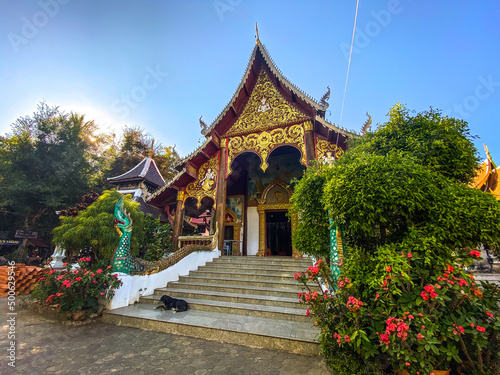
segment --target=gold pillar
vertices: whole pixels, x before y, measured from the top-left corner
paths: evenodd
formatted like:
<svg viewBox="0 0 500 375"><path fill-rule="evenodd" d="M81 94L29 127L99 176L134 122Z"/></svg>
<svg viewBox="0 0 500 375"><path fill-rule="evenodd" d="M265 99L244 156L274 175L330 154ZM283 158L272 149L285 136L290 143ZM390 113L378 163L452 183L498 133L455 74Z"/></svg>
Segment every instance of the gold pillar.
<svg viewBox="0 0 500 375"><path fill-rule="evenodd" d="M259 221L259 247L258 251L257 256L265 256L266 244L266 237L265 226L266 220L265 209L262 207L258 207Z"/></svg>
<svg viewBox="0 0 500 375"><path fill-rule="evenodd" d="M173 234L172 238L173 242L174 250L178 250L178 245L179 236L181 235L182 231L184 211L183 203L184 201L184 191L178 191L177 198L177 202L173 230Z"/></svg>
<svg viewBox="0 0 500 375"><path fill-rule="evenodd" d="M304 139L305 137L305 147L307 167L308 165L309 167L316 158L315 154L314 133L314 127L312 121L308 121L304 123L305 134Z"/></svg>
<svg viewBox="0 0 500 375"><path fill-rule="evenodd" d="M218 243L218 250L223 251L225 228L226 195L226 184L227 156L226 149L227 143L227 139L222 139L220 145L220 160L217 181L216 211L216 222L218 225L219 234Z"/></svg>

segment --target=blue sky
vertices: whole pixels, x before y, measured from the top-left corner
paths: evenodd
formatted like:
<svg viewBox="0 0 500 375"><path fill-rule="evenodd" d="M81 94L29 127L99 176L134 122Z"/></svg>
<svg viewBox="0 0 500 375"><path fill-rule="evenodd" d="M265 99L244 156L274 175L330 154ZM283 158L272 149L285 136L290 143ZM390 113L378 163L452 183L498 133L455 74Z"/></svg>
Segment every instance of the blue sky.
<svg viewBox="0 0 500 375"><path fill-rule="evenodd" d="M182 156L194 151L200 139L199 115L210 125L231 98L243 74L255 42L255 22L258 22L260 39L284 75L309 95L319 100L329 84L332 91L327 119L339 125L356 4L355 0L268 1L232 0L179 1L81 0L17 0L0 2L0 134L6 134L17 117L33 113L39 101L84 114L89 119L95 119L104 131L112 129L117 132L126 125L140 126L165 145L174 145ZM390 108L398 101L419 112L433 106L469 122L471 133L480 137L475 143L484 159L483 142L487 144L495 160L500 164L500 126L498 113L500 96L500 2L496 0L469 1L463 0L360 0L357 29L341 126L356 131L360 130L368 112L372 115L374 124L383 123Z"/></svg>

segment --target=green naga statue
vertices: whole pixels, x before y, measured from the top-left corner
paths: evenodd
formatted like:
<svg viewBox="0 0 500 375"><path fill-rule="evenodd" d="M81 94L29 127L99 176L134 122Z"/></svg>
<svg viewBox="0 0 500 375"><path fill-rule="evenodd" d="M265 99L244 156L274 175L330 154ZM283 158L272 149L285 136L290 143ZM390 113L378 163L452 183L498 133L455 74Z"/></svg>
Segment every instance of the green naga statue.
<svg viewBox="0 0 500 375"><path fill-rule="evenodd" d="M152 274L164 270L177 262L189 254L195 251L206 250L214 250L217 244L218 228L213 236L212 242L210 246L198 245L188 245L176 252L175 255L155 262L151 262L132 257L130 248L132 229L132 221L123 204L125 198L121 197L115 204L114 215L115 227L120 237L119 243L113 255L112 260L113 271L128 274Z"/></svg>
<svg viewBox="0 0 500 375"><path fill-rule="evenodd" d="M132 221L129 214L126 211L123 204L124 200L122 196L116 203L114 212L115 222L115 227L120 237L119 243L114 253L112 263L114 272L120 272L128 274L135 273L141 273L145 271L145 266L131 256L130 245L132 230Z"/></svg>

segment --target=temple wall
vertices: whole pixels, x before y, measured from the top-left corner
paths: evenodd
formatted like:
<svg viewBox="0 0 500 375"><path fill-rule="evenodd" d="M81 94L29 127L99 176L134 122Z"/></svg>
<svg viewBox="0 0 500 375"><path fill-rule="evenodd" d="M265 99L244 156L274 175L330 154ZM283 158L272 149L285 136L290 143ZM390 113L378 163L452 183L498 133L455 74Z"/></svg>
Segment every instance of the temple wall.
<svg viewBox="0 0 500 375"><path fill-rule="evenodd" d="M257 254L259 246L259 216L258 212L257 207L247 207L247 223L248 227L247 238L247 256L254 256Z"/></svg>

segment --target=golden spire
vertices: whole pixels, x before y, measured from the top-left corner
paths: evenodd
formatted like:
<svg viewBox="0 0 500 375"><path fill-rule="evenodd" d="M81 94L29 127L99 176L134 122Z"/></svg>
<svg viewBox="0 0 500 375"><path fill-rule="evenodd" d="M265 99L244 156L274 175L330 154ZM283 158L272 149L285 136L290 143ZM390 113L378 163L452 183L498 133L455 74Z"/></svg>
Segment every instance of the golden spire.
<svg viewBox="0 0 500 375"><path fill-rule="evenodd" d="M258 29L257 25L257 21L255 24L256 34L256 44L258 44L260 42L259 37Z"/></svg>

